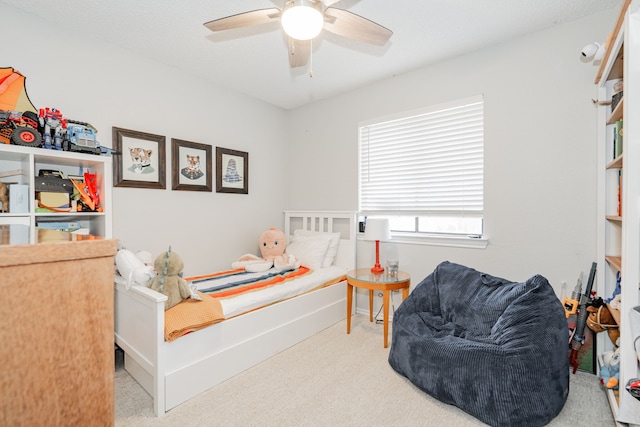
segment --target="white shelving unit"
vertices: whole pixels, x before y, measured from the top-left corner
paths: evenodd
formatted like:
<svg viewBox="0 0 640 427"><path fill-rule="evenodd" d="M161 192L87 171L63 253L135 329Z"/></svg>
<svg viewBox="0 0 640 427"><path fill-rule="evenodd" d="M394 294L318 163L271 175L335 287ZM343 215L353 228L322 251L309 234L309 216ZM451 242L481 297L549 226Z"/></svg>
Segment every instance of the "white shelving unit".
<svg viewBox="0 0 640 427"><path fill-rule="evenodd" d="M112 211L111 207L112 171L112 160L111 156L86 154L11 145L0 143L0 182L28 185L28 206L25 212L0 212L0 226L11 226L11 231L7 233L9 242L0 240L0 244L15 244L36 243L40 241L37 225L43 222L78 222L80 227L88 229L91 235L106 238L112 238ZM82 175L86 171L97 174L97 185L100 198L101 212L66 212L44 213L36 211L37 205L35 183L35 178L42 169L61 171L65 176L72 175Z"/></svg>
<svg viewBox="0 0 640 427"><path fill-rule="evenodd" d="M598 214L598 286L600 295L607 298L612 295L616 286L616 272L621 273L621 302L619 312L611 310L620 326L621 338L620 390L616 392L608 391L608 397L616 420L634 425L640 425L640 401L635 399L624 389L629 379L640 377L629 312L640 303L640 68L640 0L625 0L596 80L599 101L611 101L615 82L622 78L624 83L623 98L613 111L610 105L600 105L598 116L599 139ZM623 145L622 154L614 159L613 140L615 124L619 119L623 120ZM612 344L601 338L599 350L612 351ZM618 211L618 193L621 200L621 212Z"/></svg>

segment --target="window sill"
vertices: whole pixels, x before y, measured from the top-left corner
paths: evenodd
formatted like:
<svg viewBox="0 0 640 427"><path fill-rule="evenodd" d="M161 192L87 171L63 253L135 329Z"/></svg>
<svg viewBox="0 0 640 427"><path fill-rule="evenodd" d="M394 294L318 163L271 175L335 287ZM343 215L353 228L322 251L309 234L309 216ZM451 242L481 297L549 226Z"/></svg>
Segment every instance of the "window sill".
<svg viewBox="0 0 640 427"><path fill-rule="evenodd" d="M464 236L448 236L426 235L421 235L397 233L392 233L392 239L387 242L393 243L410 244L434 246L456 247L478 249L486 249L490 240L484 236L479 238ZM358 240L364 240L364 233L358 233Z"/></svg>

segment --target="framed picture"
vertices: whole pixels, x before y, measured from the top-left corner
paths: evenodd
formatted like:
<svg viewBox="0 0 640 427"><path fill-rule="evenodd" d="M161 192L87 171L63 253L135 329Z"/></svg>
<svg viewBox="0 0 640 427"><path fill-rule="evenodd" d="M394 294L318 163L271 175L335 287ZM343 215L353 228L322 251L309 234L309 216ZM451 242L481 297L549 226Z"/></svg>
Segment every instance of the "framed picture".
<svg viewBox="0 0 640 427"><path fill-rule="evenodd" d="M114 164L113 179L115 187L128 187L162 189L166 189L166 158L165 151L166 140L164 136L151 134L137 131L113 127L112 132L113 149L122 154L114 156Z"/></svg>
<svg viewBox="0 0 640 427"><path fill-rule="evenodd" d="M248 194L248 153L224 148L216 147L216 192L227 193L231 193Z"/></svg>
<svg viewBox="0 0 640 427"><path fill-rule="evenodd" d="M212 191L212 147L208 145L185 141L177 139L172 139L172 190Z"/></svg>

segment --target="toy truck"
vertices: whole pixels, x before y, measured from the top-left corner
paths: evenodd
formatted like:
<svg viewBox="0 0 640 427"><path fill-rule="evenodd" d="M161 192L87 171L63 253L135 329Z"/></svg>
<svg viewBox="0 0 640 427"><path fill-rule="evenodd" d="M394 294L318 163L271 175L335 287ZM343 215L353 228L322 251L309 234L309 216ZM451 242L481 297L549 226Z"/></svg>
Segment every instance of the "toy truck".
<svg viewBox="0 0 640 427"><path fill-rule="evenodd" d="M38 147L42 147L42 137L38 130L38 115L30 111L24 112L0 110L0 142L7 144L12 144L25 146Z"/></svg>
<svg viewBox="0 0 640 427"><path fill-rule="evenodd" d="M63 151L69 151L89 153L98 155L102 154L102 149L96 137L97 130L88 123L67 120L67 125L66 134L63 141Z"/></svg>

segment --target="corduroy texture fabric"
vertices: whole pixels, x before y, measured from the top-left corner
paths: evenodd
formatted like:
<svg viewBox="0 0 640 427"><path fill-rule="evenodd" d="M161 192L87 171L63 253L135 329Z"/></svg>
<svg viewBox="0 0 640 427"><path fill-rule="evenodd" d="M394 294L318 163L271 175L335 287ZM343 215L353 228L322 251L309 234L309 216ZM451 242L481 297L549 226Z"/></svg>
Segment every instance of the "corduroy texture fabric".
<svg viewBox="0 0 640 427"><path fill-rule="evenodd" d="M399 373L405 376L420 389L443 402L454 405L491 426L539 426L547 424L561 411L568 396L569 388L568 342L569 334L563 307L546 279L538 274L521 284L485 274L468 267L444 261L415 288L394 314L389 364Z"/></svg>

